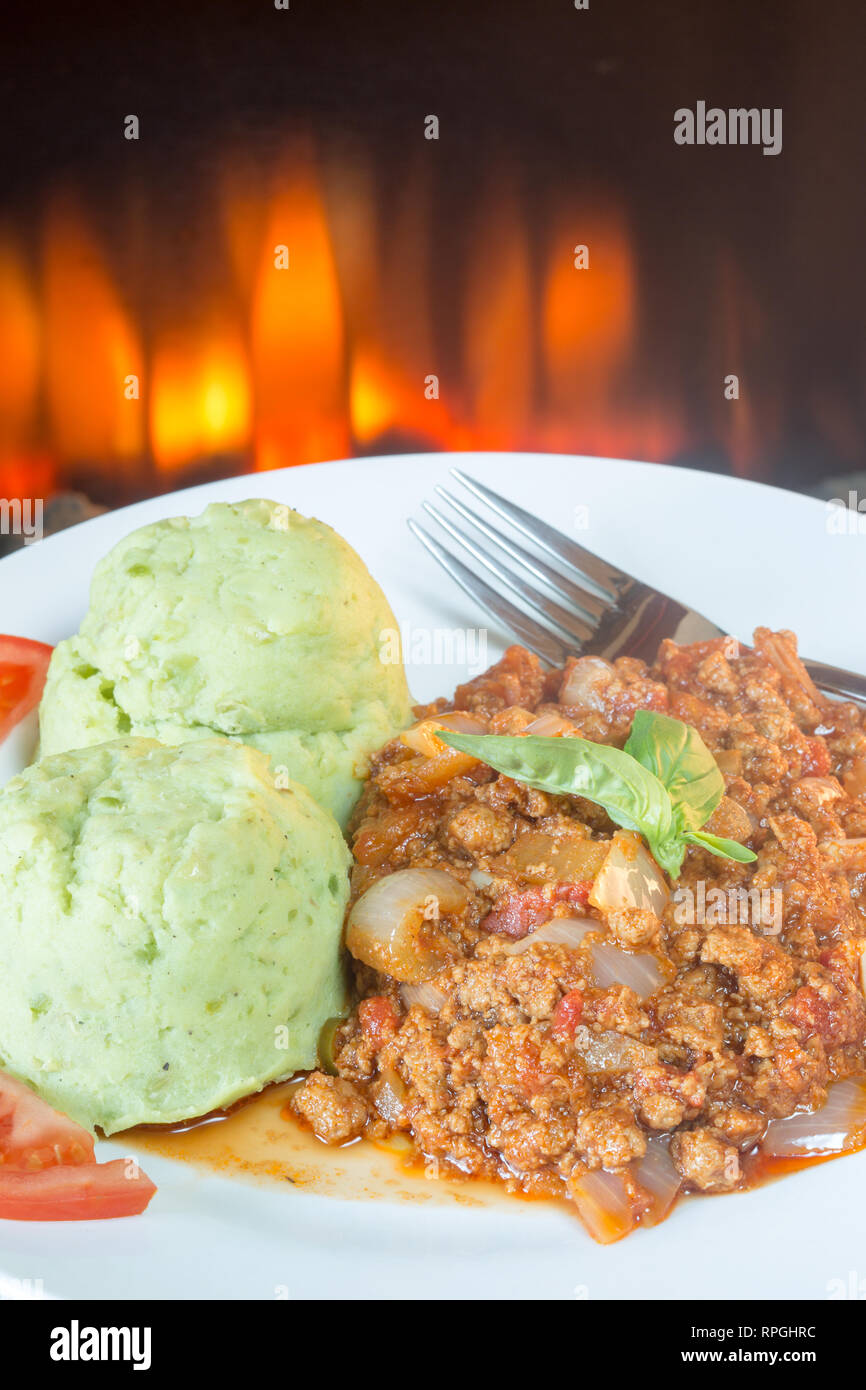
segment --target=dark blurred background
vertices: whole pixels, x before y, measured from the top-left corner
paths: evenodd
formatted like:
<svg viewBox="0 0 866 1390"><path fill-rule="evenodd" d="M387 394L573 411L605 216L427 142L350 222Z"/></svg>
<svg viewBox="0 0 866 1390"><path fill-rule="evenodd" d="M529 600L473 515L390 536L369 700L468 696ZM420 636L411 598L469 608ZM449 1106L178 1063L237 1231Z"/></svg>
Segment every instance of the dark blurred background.
<svg viewBox="0 0 866 1390"><path fill-rule="evenodd" d="M866 421L864 5L859 3L594 0L582 11L570 0L352 3L209 0L205 3L94 6L50 3L4 11L0 137L0 497L80 491L109 506L212 476L356 454L447 448L540 449L671 461L815 491L863 468ZM711 107L783 108L783 151L773 158L754 146L683 147L674 142L674 111L704 101ZM574 246L588 246L589 269L574 268ZM424 138L428 116L439 118L439 140ZM738 377L739 398L726 399L725 378ZM139 139L125 139L129 115L139 119ZM276 267L277 246L288 248L288 269Z"/></svg>

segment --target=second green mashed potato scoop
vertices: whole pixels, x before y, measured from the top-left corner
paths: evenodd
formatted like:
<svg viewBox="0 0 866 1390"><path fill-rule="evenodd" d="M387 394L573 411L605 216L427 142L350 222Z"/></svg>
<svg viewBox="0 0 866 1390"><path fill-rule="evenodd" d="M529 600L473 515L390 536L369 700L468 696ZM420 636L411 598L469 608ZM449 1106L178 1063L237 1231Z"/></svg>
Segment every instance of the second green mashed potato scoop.
<svg viewBox="0 0 866 1390"><path fill-rule="evenodd" d="M358 796L367 757L409 722L409 698L402 664L380 660L384 634L397 626L386 598L355 551L330 527L271 501L250 500L235 504L213 503L199 517L164 520L137 530L117 544L95 567L88 612L77 635L57 645L40 710L41 756L132 735L177 744L215 734L235 738L271 756L272 770L300 783L344 825Z"/></svg>
<svg viewBox="0 0 866 1390"><path fill-rule="evenodd" d="M0 802L0 1067L31 1085L52 1104L86 1126L110 1133L141 1123L168 1123L223 1107L300 1068L314 1066L321 1024L346 1005L341 942L350 854L335 821L299 786L276 789L265 756L242 745L211 738L173 747L135 737L46 757L2 788Z"/></svg>

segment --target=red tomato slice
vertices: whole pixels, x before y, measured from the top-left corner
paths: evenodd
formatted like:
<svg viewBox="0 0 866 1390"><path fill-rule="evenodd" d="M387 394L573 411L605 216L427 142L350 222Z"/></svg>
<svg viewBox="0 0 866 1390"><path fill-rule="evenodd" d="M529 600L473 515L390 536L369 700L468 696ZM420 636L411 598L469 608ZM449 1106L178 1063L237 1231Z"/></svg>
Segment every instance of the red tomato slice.
<svg viewBox="0 0 866 1390"><path fill-rule="evenodd" d="M593 885L591 879L517 891L504 895L499 901L501 905L494 908L481 923L482 930L488 933L508 936L517 939L523 938L534 929L551 918L553 905L563 903L578 908L585 908Z"/></svg>
<svg viewBox="0 0 866 1390"><path fill-rule="evenodd" d="M15 725L36 706L41 696L53 647L45 644L16 636L0 635L0 740L4 739Z"/></svg>
<svg viewBox="0 0 866 1390"><path fill-rule="evenodd" d="M54 1110L23 1083L0 1071L0 1173L10 1169L31 1172L58 1165L95 1164L93 1138L87 1131L64 1115Z"/></svg>
<svg viewBox="0 0 866 1390"><path fill-rule="evenodd" d="M554 1036L566 1039L573 1039L582 1017L583 1009L583 993L579 990L571 990L560 999L553 1012L551 1023L551 1031Z"/></svg>
<svg viewBox="0 0 866 1390"><path fill-rule="evenodd" d="M118 1159L105 1164L84 1164L54 1167L31 1173L13 1173L0 1169L0 1218L34 1221L93 1220L135 1215L144 1211L156 1190L155 1185L137 1168L128 1177L128 1160Z"/></svg>

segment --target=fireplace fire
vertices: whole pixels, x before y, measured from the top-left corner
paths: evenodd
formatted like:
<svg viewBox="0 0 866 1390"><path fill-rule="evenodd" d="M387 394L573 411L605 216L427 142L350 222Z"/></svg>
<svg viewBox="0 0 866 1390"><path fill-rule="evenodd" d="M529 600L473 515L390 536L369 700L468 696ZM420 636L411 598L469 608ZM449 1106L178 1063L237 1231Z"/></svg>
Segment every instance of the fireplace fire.
<svg viewBox="0 0 866 1390"><path fill-rule="evenodd" d="M685 67L677 19L633 3L581 15L564 4L548 16L483 4L469 26L459 6L445 5L388 39L402 7L385 3L374 35L362 15L326 5L275 12L218 4L207 23L174 7L109 38L59 15L48 29L21 16L9 46L19 124L4 131L7 195L0 221L0 497L39 496L76 489L109 506L221 475L380 452L468 449L545 450L670 461L801 487L860 466L866 437L862 384L864 287L858 259L864 198L858 153L838 115L859 82L855 50L803 0L795 0L781 58L774 26L747 6L755 95L744 92L733 14L695 13ZM771 160L756 147L683 147L674 136L685 71L698 99L784 110L785 147Z"/></svg>
<svg viewBox="0 0 866 1390"><path fill-rule="evenodd" d="M561 215L543 247L533 244L524 208L506 184L497 189L470 244L463 297L453 308L450 343L438 332L433 300L430 194L420 167L397 196L384 233L372 182L357 162L326 169L306 146L263 184L245 191L231 168L214 189L217 218L199 253L221 267L216 285L181 291L171 313L163 314L159 295L144 303L141 287L80 197L56 195L45 211L37 253L7 232L0 251L0 330L3 360L11 364L0 385L0 491L11 495L20 484L83 487L101 502L119 502L237 469L261 470L350 455L400 449L549 449L663 458L686 446L683 422L625 405L624 384L635 340L636 267L627 222L615 203L602 199L590 214ZM183 265L170 266L169 283L179 283Z"/></svg>

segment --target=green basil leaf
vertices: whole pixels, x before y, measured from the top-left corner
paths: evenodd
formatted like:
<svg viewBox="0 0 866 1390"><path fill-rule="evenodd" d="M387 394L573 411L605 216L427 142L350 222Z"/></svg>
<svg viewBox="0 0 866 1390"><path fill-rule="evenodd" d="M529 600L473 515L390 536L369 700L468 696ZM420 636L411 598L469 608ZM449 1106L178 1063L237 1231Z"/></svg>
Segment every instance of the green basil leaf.
<svg viewBox="0 0 866 1390"><path fill-rule="evenodd" d="M670 860L678 837L670 796L658 777L628 754L616 748L584 739L534 736L468 735L438 730L437 737L452 747L475 756L500 772L535 788L553 793L585 797L602 807L616 824L645 836L653 853L666 868L661 855Z"/></svg>
<svg viewBox="0 0 866 1390"><path fill-rule="evenodd" d="M665 840L655 840L648 835L646 836L649 848L656 862L674 879L679 877L685 855L685 842L680 833L675 832Z"/></svg>
<svg viewBox="0 0 866 1390"><path fill-rule="evenodd" d="M688 841L705 849L715 856L732 859L737 862L746 863L755 861L758 857L752 850L738 842L722 837L716 836L699 830L686 832L683 838Z"/></svg>
<svg viewBox="0 0 866 1390"><path fill-rule="evenodd" d="M657 776L667 789L684 830L696 830L707 821L722 799L725 786L723 777L710 751L697 731L682 721L653 711L637 710L624 751Z"/></svg>

